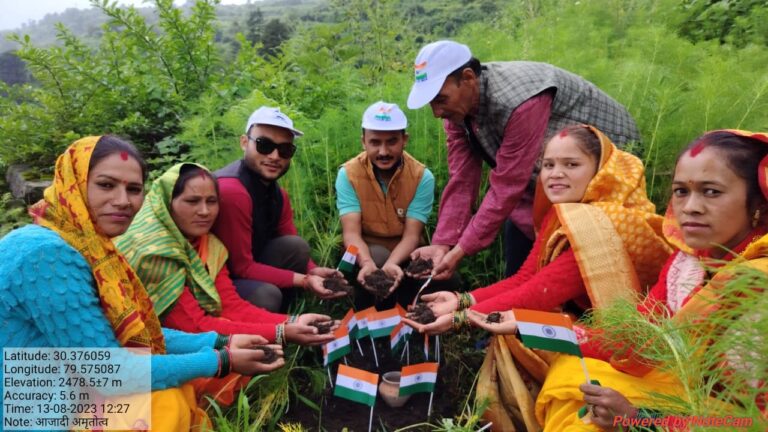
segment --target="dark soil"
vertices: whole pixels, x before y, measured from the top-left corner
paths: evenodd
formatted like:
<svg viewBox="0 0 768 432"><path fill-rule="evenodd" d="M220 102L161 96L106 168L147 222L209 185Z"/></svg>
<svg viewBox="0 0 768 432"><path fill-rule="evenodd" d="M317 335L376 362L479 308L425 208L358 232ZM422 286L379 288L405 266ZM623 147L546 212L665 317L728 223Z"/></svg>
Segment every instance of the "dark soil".
<svg viewBox="0 0 768 432"><path fill-rule="evenodd" d="M418 302L407 312L406 317L415 321L421 324L428 324L433 322L437 319L434 314L427 304L423 302Z"/></svg>
<svg viewBox="0 0 768 432"><path fill-rule="evenodd" d="M353 287L349 284L347 280L342 277L335 276L333 277L329 277L324 279L323 283L323 287L331 291L336 292L341 292L352 293Z"/></svg>
<svg viewBox="0 0 768 432"><path fill-rule="evenodd" d="M498 312L493 312L489 314L488 314L486 318L486 322L489 323L499 323L502 321L502 317L500 313Z"/></svg>
<svg viewBox="0 0 768 432"><path fill-rule="evenodd" d="M331 328L333 325L333 321L324 321L326 322L318 321L315 321L308 324L317 328L318 332L318 334L325 334L329 333Z"/></svg>
<svg viewBox="0 0 768 432"><path fill-rule="evenodd" d="M278 356L276 352L270 347L266 346L256 346L251 349L257 350L261 350L264 352L264 356L260 362L265 363L269 364L277 360Z"/></svg>
<svg viewBox="0 0 768 432"><path fill-rule="evenodd" d="M433 269L433 262L431 258L426 260L419 258L418 259L411 261L405 270L406 273L411 274L420 274Z"/></svg>
<svg viewBox="0 0 768 432"><path fill-rule="evenodd" d="M386 297L395 280L382 270L378 269L365 277L365 284L370 288L372 288L377 299L382 299Z"/></svg>
<svg viewBox="0 0 768 432"><path fill-rule="evenodd" d="M299 402L292 401L289 410L281 419L281 423L300 423L307 431L332 431L367 432L370 412L369 406L333 396L333 388L327 385L319 396L304 394L321 407L321 414ZM391 408L378 396L374 406L372 432L390 431L428 421L427 414L430 396L429 392L411 395L411 397L402 408ZM448 366L443 362L440 366L432 404L431 421L436 422L441 418L451 418L457 414L457 407L461 405L468 389L458 387L455 380L450 378L458 373L454 365ZM392 353L387 338L377 339L376 345L379 367L375 365L370 339L359 340L365 356L360 354L355 343L352 343L352 352L346 356L349 366L380 374L379 383L383 373L394 370L399 371L406 363L405 359L400 364L400 352ZM419 336L410 340L410 359L412 364L423 362L423 339ZM344 360L340 360L329 367L335 386L338 364L344 364ZM430 427L408 429L415 432L426 432L434 429ZM431 356L430 361L435 361Z"/></svg>

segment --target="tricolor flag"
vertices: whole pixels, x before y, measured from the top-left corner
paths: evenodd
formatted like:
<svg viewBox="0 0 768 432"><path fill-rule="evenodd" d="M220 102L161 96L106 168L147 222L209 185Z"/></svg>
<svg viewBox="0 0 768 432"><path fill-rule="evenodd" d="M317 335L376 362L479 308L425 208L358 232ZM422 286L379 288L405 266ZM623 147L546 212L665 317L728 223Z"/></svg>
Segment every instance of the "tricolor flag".
<svg viewBox="0 0 768 432"><path fill-rule="evenodd" d="M323 345L324 366L326 366L351 352L350 341L348 329L345 325L341 325L334 333L334 340L328 343Z"/></svg>
<svg viewBox="0 0 768 432"><path fill-rule="evenodd" d="M398 303L395 304L395 308L398 312L398 313L401 317L405 317L407 313L406 309L405 309Z"/></svg>
<svg viewBox="0 0 768 432"><path fill-rule="evenodd" d="M373 407L376 399L378 380L378 374L373 373L340 364L338 369L335 388L334 389L334 395L360 403Z"/></svg>
<svg viewBox="0 0 768 432"><path fill-rule="evenodd" d="M390 343L392 351L398 351L403 348L403 347L410 337L412 333L412 328L401 321L390 333Z"/></svg>
<svg viewBox="0 0 768 432"><path fill-rule="evenodd" d="M349 245L346 250L342 257L340 262L337 268L343 272L349 273L353 271L355 265L358 252L358 248L354 245Z"/></svg>
<svg viewBox="0 0 768 432"><path fill-rule="evenodd" d="M354 339L357 331L356 326L357 320L356 320L354 311L351 307L340 322L340 327L346 327L348 331L349 336Z"/></svg>
<svg viewBox="0 0 768 432"><path fill-rule="evenodd" d="M578 342L569 317L560 313L553 313L522 309L512 309L524 346L528 347L571 354L582 358Z"/></svg>
<svg viewBox="0 0 768 432"><path fill-rule="evenodd" d="M373 313L368 318L368 328L371 338L377 338L390 335L393 329L400 323L401 318L396 308Z"/></svg>
<svg viewBox="0 0 768 432"><path fill-rule="evenodd" d="M368 321L368 317L372 314L376 312L376 308L372 306L356 313L355 313L354 317L356 321L356 327L355 338L360 339L369 336Z"/></svg>
<svg viewBox="0 0 768 432"><path fill-rule="evenodd" d="M425 362L408 366L404 366L401 371L399 396L410 395L416 393L430 393L434 391L437 376L438 364L434 362Z"/></svg>

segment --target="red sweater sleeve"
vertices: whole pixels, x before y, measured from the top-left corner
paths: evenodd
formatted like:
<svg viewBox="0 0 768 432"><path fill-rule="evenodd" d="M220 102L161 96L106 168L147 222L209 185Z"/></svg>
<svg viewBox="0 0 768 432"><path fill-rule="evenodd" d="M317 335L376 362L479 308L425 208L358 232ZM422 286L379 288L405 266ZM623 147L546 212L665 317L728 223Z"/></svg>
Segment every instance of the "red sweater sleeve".
<svg viewBox="0 0 768 432"><path fill-rule="evenodd" d="M493 285L489 289L498 290L498 294L474 305L471 309L484 313L520 308L546 311L550 311L570 300L576 299L583 304L582 297L586 297L586 292L573 251L569 249L562 253L553 261L525 281L521 277L518 281L513 277ZM525 263L531 266L531 255L536 256L531 253Z"/></svg>
<svg viewBox="0 0 768 432"><path fill-rule="evenodd" d="M276 324L261 324L240 322L210 315L204 311L186 286L183 292L175 304L163 318L162 322L163 326L191 333L214 331L220 334L250 334L263 336L271 342L275 340Z"/></svg>
<svg viewBox="0 0 768 432"><path fill-rule="evenodd" d="M219 273L215 281L216 287L221 299L222 305L222 317L234 321L257 324L279 324L285 322L289 316L283 314L273 313L253 305L243 299L238 295L225 266Z"/></svg>
<svg viewBox="0 0 768 432"><path fill-rule="evenodd" d="M293 272L256 262L252 254L252 201L246 190L237 178L223 178L218 180L219 185L220 205L219 215L212 231L224 244L229 252L229 259L227 264L231 273L239 278L251 279L271 283L282 288L291 288L293 284ZM280 229L289 232L292 227L294 235L296 230L293 224L290 204L286 198L281 217ZM290 219L289 224L285 222L286 213Z"/></svg>

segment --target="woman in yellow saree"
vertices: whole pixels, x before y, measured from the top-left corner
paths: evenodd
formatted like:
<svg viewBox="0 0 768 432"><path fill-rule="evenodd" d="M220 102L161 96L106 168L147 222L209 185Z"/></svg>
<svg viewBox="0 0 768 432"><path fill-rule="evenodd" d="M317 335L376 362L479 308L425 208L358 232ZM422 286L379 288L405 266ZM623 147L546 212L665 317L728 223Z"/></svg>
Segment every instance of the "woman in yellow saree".
<svg viewBox="0 0 768 432"><path fill-rule="evenodd" d="M705 340L728 337L723 328L709 322L714 313L739 306L740 298L726 295L728 282L744 274L746 268L768 274L768 229L765 216L768 207L768 134L735 130L722 130L707 133L691 143L678 159L672 184L672 195L664 224L664 234L678 249L669 259L648 297L638 305L638 310L652 320L668 319L681 328L697 329ZM573 356L560 356L552 366L536 403L536 418L549 430L615 430L615 419L636 419L642 415L638 407L649 408L664 402L657 394L683 397L683 385L644 359L642 346L632 345L629 353L611 354L610 348L589 342L592 331L587 331L581 340L584 354L599 359L587 359L590 376L600 381L601 386L584 384L583 373L578 361ZM722 361L718 358L712 359L724 370L745 365L745 353L740 352ZM758 406L765 410L765 383L756 379L767 374L763 370L754 375ZM592 404L591 425L587 426L576 415L585 402ZM712 356L705 345L700 347L702 356ZM764 286L749 286L745 289L762 292ZM703 377L691 377L698 382ZM688 413L700 416L707 413Z"/></svg>
<svg viewBox="0 0 768 432"><path fill-rule="evenodd" d="M552 137L544 148L541 172L534 201L534 221L537 237L530 255L516 275L485 288L477 289L467 294L440 292L422 297L439 317L436 322L425 326L414 324L421 332L439 333L461 325L466 311L454 312L461 307L469 309L474 322L483 322L487 313L515 308L571 312L579 316L586 310L603 307L618 299L631 299L651 285L671 249L661 235L662 218L654 214L655 206L647 199L643 166L639 158L616 148L604 134L589 125L570 126ZM527 350L515 337L501 335L491 339L478 383L478 400L488 399L491 403L484 416L494 423L494 430L539 430L534 414L534 401L553 357L545 352Z"/></svg>
<svg viewBox="0 0 768 432"><path fill-rule="evenodd" d="M192 335L162 328L143 285L110 239L125 232L142 203L146 165L132 144L113 136L82 138L69 146L56 162L53 184L44 192L44 199L30 209L36 223L15 230L0 241L0 347L147 348L151 353L151 370L133 370L135 381L139 374L150 374L151 390L151 431L173 431L196 430L210 425L206 413L196 406L194 390L187 382L198 377L224 376L230 371L251 375L283 365L282 359L269 366L258 362L263 353L249 349L253 338L244 334L223 339L212 333ZM150 417L128 424L132 426L148 424ZM137 357L127 354L129 360Z"/></svg>

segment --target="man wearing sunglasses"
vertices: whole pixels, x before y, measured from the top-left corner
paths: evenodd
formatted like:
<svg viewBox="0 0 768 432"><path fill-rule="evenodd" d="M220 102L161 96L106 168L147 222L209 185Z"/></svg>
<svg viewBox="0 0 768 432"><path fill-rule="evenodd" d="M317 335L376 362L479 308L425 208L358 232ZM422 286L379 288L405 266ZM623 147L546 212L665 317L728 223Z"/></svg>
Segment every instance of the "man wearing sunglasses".
<svg viewBox="0 0 768 432"><path fill-rule="evenodd" d="M294 288L308 289L322 299L335 298L346 294L333 292L322 287L324 278L337 274L336 270L318 266L310 259L310 246L297 234L288 193L278 185L277 180L287 172L296 149L294 139L304 134L293 127L293 121L277 108L260 107L249 117L244 134L240 138L240 146L244 153L243 158L230 164L216 172L220 191L220 212L213 231L223 242L229 251L228 266L238 293L249 302L274 312L285 311L295 296Z"/></svg>
<svg viewBox="0 0 768 432"><path fill-rule="evenodd" d="M410 137L406 132L407 120L401 109L395 104L380 101L370 105L363 115L361 139L363 151L345 163L339 170L336 181L337 205L340 215L345 247L355 245L358 250L358 264L360 268L357 279L362 288L354 295L357 309L365 308L375 303L378 310L392 308L396 302L404 306L410 304L421 282L405 278L401 266L408 263L410 254L419 246L424 244L424 228L432 209L434 197L434 176L424 165L404 151ZM396 281L385 298L376 297L374 288L365 285L365 277L380 268Z"/></svg>

